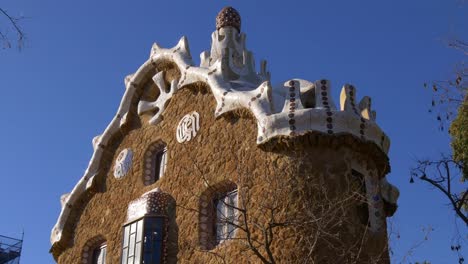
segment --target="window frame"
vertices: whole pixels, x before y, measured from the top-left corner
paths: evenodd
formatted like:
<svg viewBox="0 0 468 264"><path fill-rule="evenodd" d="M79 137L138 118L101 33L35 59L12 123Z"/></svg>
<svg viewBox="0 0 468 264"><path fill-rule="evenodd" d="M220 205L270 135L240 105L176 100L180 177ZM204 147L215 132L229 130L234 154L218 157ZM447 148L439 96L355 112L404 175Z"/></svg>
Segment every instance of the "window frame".
<svg viewBox="0 0 468 264"><path fill-rule="evenodd" d="M105 255L102 264L106 264L107 252L107 241L106 239L103 235L99 234L95 236L87 240L87 241L83 246L82 250L81 261L80 263L87 264L94 264L93 260L97 250L102 248L105 247L106 249Z"/></svg>
<svg viewBox="0 0 468 264"><path fill-rule="evenodd" d="M167 167L168 157L168 148L166 143L160 140L159 140L149 145L145 152L145 157L144 155L145 162L143 162L143 177L144 185L147 186L151 185L155 183L162 178L163 178Z"/></svg>
<svg viewBox="0 0 468 264"><path fill-rule="evenodd" d="M158 262L150 262L158 264L164 263L165 258L164 253L167 249L166 248L166 243L168 235L168 220L167 216L156 214L148 214L143 216L127 222L122 225L122 237L120 263L123 264L127 264L129 259L128 254L131 249L130 247L131 243L130 239L133 234L135 234L134 244L133 249L134 257L139 257L138 259L134 258L133 263L138 264L143 262L145 255L145 237L147 221L145 221L152 218L155 219L161 219L162 221L160 227L163 233L163 234L160 240L161 247L159 253L160 257ZM136 229L134 233L131 233L131 225L136 224ZM126 239L126 227L130 227L129 228L130 233ZM137 246L138 243L142 243L139 248L140 252L136 252ZM124 257L126 256L127 260L124 263ZM127 239L128 244L126 245L124 244ZM124 250L128 248L124 256ZM139 233L142 237L137 237ZM141 226L138 224L141 223Z"/></svg>
<svg viewBox="0 0 468 264"><path fill-rule="evenodd" d="M214 245L215 247L227 241L234 239L237 229L236 225L238 215L238 205L239 197L238 190L236 187L235 189L224 193L220 193L212 198L213 211L213 233ZM220 214L223 215L224 219L220 219ZM220 233L220 229L222 229Z"/></svg>
<svg viewBox="0 0 468 264"><path fill-rule="evenodd" d="M166 169L167 161L167 146L165 145L160 149L156 151L155 151L153 159L153 175L152 179L153 183L156 182L163 177Z"/></svg>
<svg viewBox="0 0 468 264"><path fill-rule="evenodd" d="M91 261L92 264L106 264L107 250L107 244L108 243L104 242L99 245L93 248L92 252ZM101 256L96 256L96 254L104 254ZM102 257L102 258L100 262L99 258Z"/></svg>

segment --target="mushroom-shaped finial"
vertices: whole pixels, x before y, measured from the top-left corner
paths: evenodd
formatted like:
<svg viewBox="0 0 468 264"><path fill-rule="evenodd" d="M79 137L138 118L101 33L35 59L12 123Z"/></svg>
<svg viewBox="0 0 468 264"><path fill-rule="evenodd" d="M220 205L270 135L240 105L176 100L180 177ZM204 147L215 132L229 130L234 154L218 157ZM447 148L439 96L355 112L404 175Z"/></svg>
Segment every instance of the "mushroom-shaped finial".
<svg viewBox="0 0 468 264"><path fill-rule="evenodd" d="M219 30L220 28L230 26L236 28L240 33L241 25L241 19L240 15L238 11L232 7L228 6L230 7L224 7L218 14L216 18L216 29Z"/></svg>

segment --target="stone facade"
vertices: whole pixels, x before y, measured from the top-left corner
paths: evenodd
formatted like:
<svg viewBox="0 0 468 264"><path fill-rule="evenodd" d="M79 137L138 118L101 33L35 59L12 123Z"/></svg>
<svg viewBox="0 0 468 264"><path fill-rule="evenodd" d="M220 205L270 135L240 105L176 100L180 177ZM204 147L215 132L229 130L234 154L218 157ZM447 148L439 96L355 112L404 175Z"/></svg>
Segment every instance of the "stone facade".
<svg viewBox="0 0 468 264"><path fill-rule="evenodd" d="M347 85L343 90L338 111L329 96L329 81L322 80L312 83L301 80L289 80L279 86L271 86L266 69L254 74L247 61L229 60L243 53L243 58L253 58L244 46L214 43L222 48L202 53L202 67L193 66L187 42L184 37L174 49L166 50L154 45L150 60L126 80L127 91L116 116L103 134L92 140L95 148L88 170L72 192L63 197L62 212L51 236L52 247L51 251L58 263L88 263L89 248L104 241L107 245L106 263L120 263L122 255L123 226L140 215L152 213L164 217L166 231L164 241L163 263L263 263L284 263L389 263L386 230L386 216L393 214L398 194L396 189L383 180L390 169L387 155L389 140L375 123L375 113L370 108L370 99L366 97L359 104L354 102L355 88ZM234 189L238 192L237 228L233 238L217 245L213 242L211 206L215 195ZM155 172L152 157L159 145L167 149L164 171L157 180L150 180ZM130 167L114 177L115 169L122 158L122 151L132 153ZM215 30L213 41L217 38L216 34L239 34L238 28L228 26ZM181 131L191 134L189 140ZM225 53L236 54L227 58ZM190 120L181 122L188 115ZM360 178L353 171L359 172Z"/></svg>

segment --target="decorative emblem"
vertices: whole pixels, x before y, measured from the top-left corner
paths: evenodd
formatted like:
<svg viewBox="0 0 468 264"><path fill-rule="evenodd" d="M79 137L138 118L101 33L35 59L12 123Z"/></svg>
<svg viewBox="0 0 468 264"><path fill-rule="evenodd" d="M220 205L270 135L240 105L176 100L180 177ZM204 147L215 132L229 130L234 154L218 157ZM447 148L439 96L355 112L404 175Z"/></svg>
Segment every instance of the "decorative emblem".
<svg viewBox="0 0 468 264"><path fill-rule="evenodd" d="M115 166L114 169L114 177L118 179L123 178L127 174L130 169L132 165L132 163L133 153L131 149L128 148L121 151L116 160Z"/></svg>
<svg viewBox="0 0 468 264"><path fill-rule="evenodd" d="M181 143L188 141L195 137L200 128L199 123L199 115L198 113L194 111L194 112L188 114L183 117L180 121L178 125L176 133L176 137L178 142Z"/></svg>

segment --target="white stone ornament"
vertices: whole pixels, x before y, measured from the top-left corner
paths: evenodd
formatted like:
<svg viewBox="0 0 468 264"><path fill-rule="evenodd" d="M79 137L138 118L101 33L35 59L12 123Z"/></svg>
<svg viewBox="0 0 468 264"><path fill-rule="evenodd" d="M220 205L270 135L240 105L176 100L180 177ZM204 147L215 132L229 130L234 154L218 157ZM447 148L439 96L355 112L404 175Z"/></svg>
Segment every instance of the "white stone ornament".
<svg viewBox="0 0 468 264"><path fill-rule="evenodd" d="M178 142L181 143L188 141L189 141L196 136L198 131L199 131L200 126L199 125L199 114L195 111L193 112L188 114L183 117L180 121L178 125L176 133L176 137Z"/></svg>
<svg viewBox="0 0 468 264"><path fill-rule="evenodd" d="M128 148L121 151L116 160L115 166L114 169L114 177L117 179L123 178L127 174L130 169L132 165L132 163L133 153L131 149Z"/></svg>

